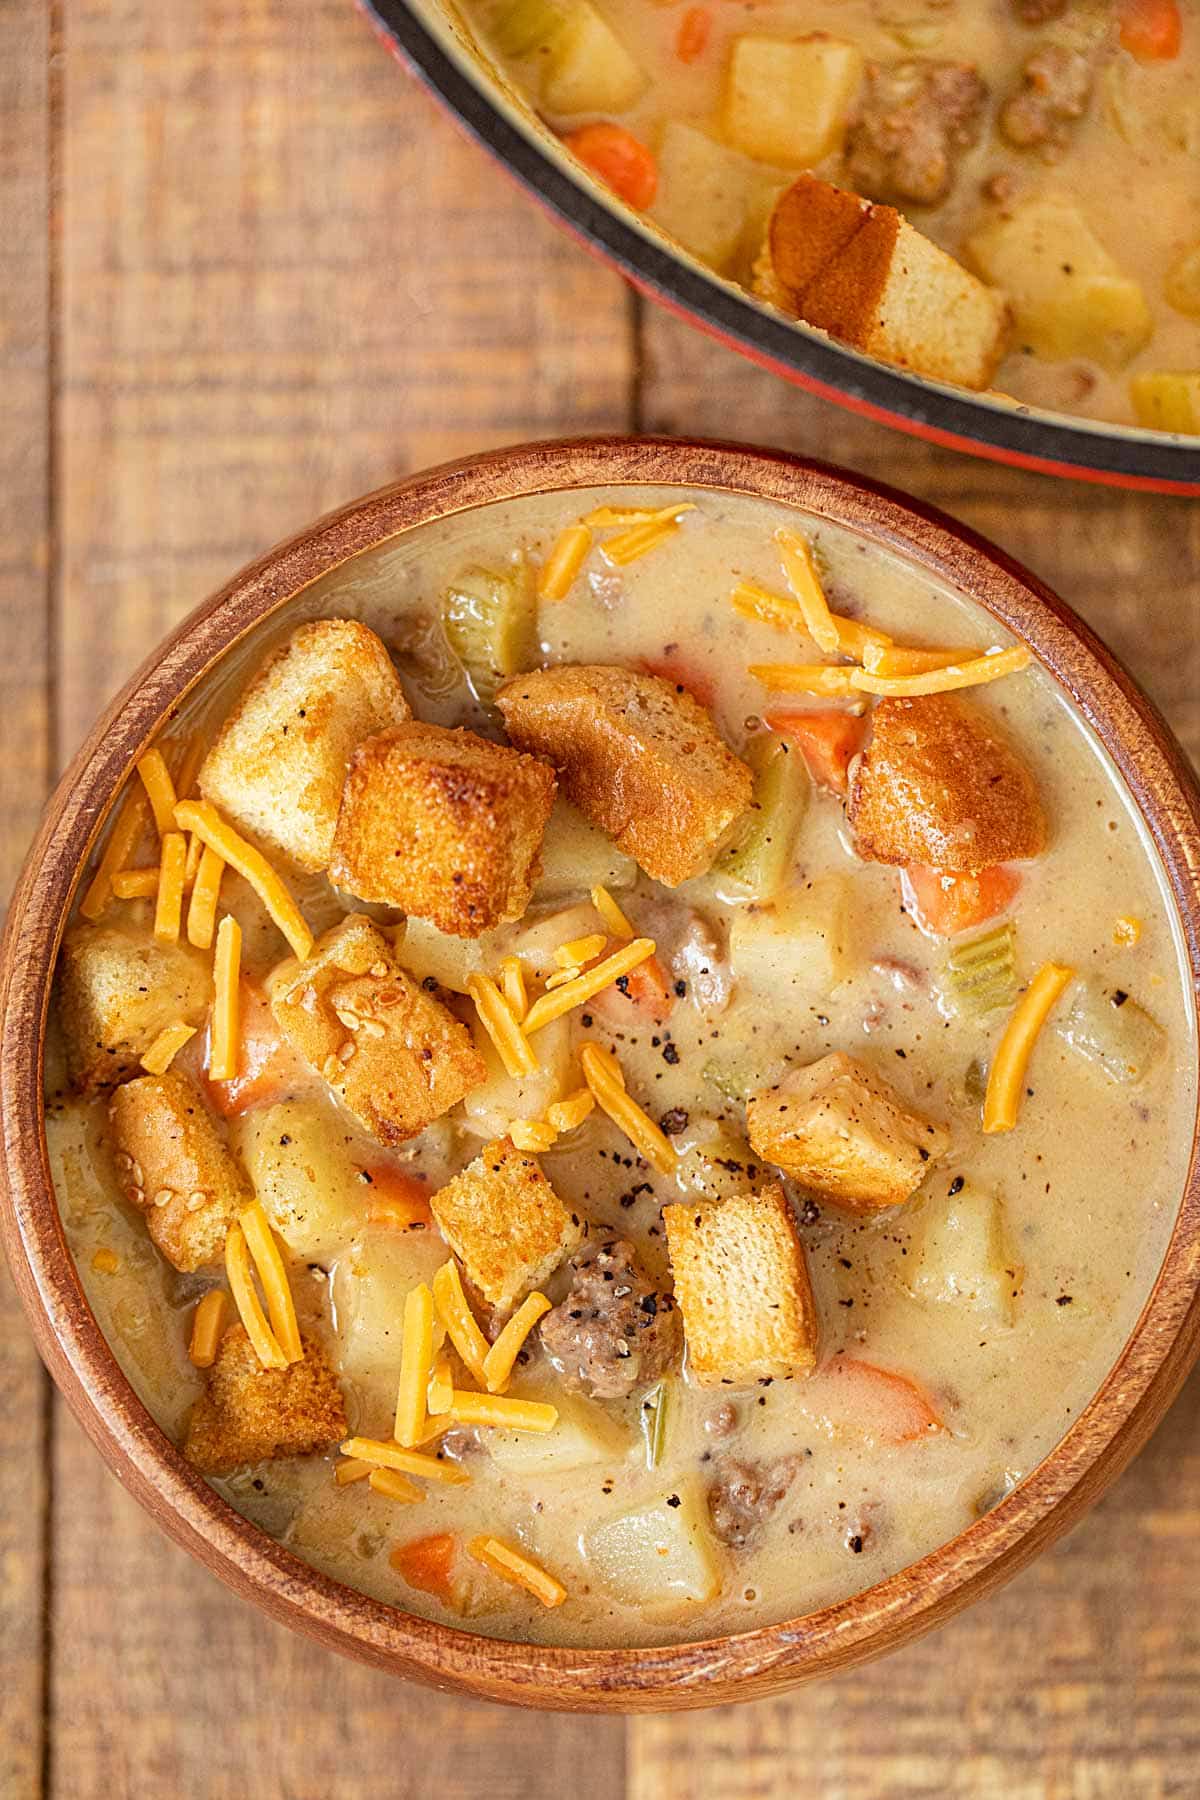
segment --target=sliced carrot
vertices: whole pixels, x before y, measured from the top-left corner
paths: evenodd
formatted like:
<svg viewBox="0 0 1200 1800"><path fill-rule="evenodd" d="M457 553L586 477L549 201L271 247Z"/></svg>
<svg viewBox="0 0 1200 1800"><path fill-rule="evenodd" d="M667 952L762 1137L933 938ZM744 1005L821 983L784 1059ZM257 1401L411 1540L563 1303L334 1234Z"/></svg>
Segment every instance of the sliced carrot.
<svg viewBox="0 0 1200 1800"><path fill-rule="evenodd" d="M765 715L766 725L799 747L815 783L836 793L846 794L849 764L862 748L868 728L868 720L846 712L830 709L802 711L777 711Z"/></svg>
<svg viewBox="0 0 1200 1800"><path fill-rule="evenodd" d="M452 1572L457 1550L457 1537L449 1533L439 1533L398 1545L390 1552L389 1563L409 1586L434 1595L453 1606Z"/></svg>
<svg viewBox="0 0 1200 1800"><path fill-rule="evenodd" d="M361 1172L369 1179L364 1184L367 1201L367 1217L370 1223L390 1226L402 1230L432 1226L432 1216L429 1205L427 1184L405 1171L385 1163L373 1163Z"/></svg>
<svg viewBox="0 0 1200 1800"><path fill-rule="evenodd" d="M915 1380L905 1375L856 1358L836 1356L804 1384L804 1405L835 1431L847 1430L879 1443L902 1444L928 1437L945 1428L928 1394Z"/></svg>
<svg viewBox="0 0 1200 1800"><path fill-rule="evenodd" d="M707 7L692 6L685 11L681 20L676 41L676 54L679 60L686 64L694 63L704 53L711 35L712 13Z"/></svg>
<svg viewBox="0 0 1200 1800"><path fill-rule="evenodd" d="M639 666L644 673L658 676L687 691L701 705L711 710L715 703L715 683L712 677L701 674L691 667L681 658L668 649L660 658L641 658Z"/></svg>
<svg viewBox="0 0 1200 1800"><path fill-rule="evenodd" d="M902 903L919 927L930 935L947 938L979 926L1008 908L1020 889L1021 876L1008 865L994 865L974 875L949 873L920 865L909 865L901 871Z"/></svg>
<svg viewBox="0 0 1200 1800"><path fill-rule="evenodd" d="M282 1035L265 995L253 983L243 980L240 986L240 1036L238 1073L230 1080L205 1080L208 1096L215 1110L224 1117L231 1117L273 1103L282 1097L299 1072L295 1054Z"/></svg>
<svg viewBox="0 0 1200 1800"><path fill-rule="evenodd" d="M675 996L669 978L657 958L652 956L604 990L588 1004L612 1019L626 1018L631 1008L659 1026L667 1022L675 1005Z"/></svg>
<svg viewBox="0 0 1200 1800"><path fill-rule="evenodd" d="M652 204L657 191L658 173L656 160L652 152L625 128L610 122L596 122L567 133L563 140L567 148L623 200L637 210L644 210Z"/></svg>
<svg viewBox="0 0 1200 1800"><path fill-rule="evenodd" d="M1143 61L1172 60L1179 54L1182 40L1182 15L1177 0L1123 0L1120 15L1120 43L1135 58Z"/></svg>

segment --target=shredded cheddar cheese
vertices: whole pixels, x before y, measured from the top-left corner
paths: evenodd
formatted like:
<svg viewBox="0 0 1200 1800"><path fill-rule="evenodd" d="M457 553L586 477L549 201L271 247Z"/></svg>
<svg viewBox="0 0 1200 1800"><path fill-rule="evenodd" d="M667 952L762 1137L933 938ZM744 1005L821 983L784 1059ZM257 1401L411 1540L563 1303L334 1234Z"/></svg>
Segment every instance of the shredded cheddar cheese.
<svg viewBox="0 0 1200 1800"><path fill-rule="evenodd" d="M374 1465L357 1459L348 1458L339 1462L334 1471L334 1479L338 1486L350 1485L369 1479L374 1469Z"/></svg>
<svg viewBox="0 0 1200 1800"><path fill-rule="evenodd" d="M186 841L182 833L169 831L161 839L161 859L152 934L159 943L172 944L178 941L181 920L186 852Z"/></svg>
<svg viewBox="0 0 1200 1800"><path fill-rule="evenodd" d="M583 972L579 965L569 965L558 970L547 978L545 985L545 993L553 992L574 980Z"/></svg>
<svg viewBox="0 0 1200 1800"><path fill-rule="evenodd" d="M539 598L549 601L561 601L566 597L592 547L592 532L585 523L577 523L566 528L557 539L539 575L537 589Z"/></svg>
<svg viewBox="0 0 1200 1800"><path fill-rule="evenodd" d="M256 1200L239 1215L239 1221L263 1288L271 1329L289 1364L300 1361L304 1355L294 1303L284 1263L265 1211L260 1201Z"/></svg>
<svg viewBox="0 0 1200 1800"><path fill-rule="evenodd" d="M487 1340L476 1321L465 1296L457 1264L452 1259L438 1269L433 1279L432 1290L438 1313L452 1344L469 1372L481 1385L486 1385L484 1365L489 1346Z"/></svg>
<svg viewBox="0 0 1200 1800"><path fill-rule="evenodd" d="M174 777L174 788L177 801L190 797L200 769L207 752L207 744L204 734L195 731L182 741L181 750Z"/></svg>
<svg viewBox="0 0 1200 1800"><path fill-rule="evenodd" d="M454 1389L451 1415L456 1423L486 1427L493 1426L516 1430L545 1433L553 1429L558 1419L558 1409L550 1404L483 1393Z"/></svg>
<svg viewBox="0 0 1200 1800"><path fill-rule="evenodd" d="M547 1108L546 1121L560 1134L576 1129L594 1110L595 1100L591 1090L586 1086Z"/></svg>
<svg viewBox="0 0 1200 1800"><path fill-rule="evenodd" d="M740 616L767 624L778 630L802 631L811 636L808 621L800 604L794 597L778 594L754 581L744 581L737 584L730 595L730 604ZM836 632L838 653L857 660L864 659L872 650L879 651L892 643L888 634L841 615L829 613Z"/></svg>
<svg viewBox="0 0 1200 1800"><path fill-rule="evenodd" d="M655 509L649 508L600 506L584 516L582 523L594 529L634 526L654 522L675 520L685 514L696 510L695 503L685 503Z"/></svg>
<svg viewBox="0 0 1200 1800"><path fill-rule="evenodd" d="M592 887L590 896L593 905L612 937L620 941L627 941L633 939L635 935L634 927L610 892L602 884Z"/></svg>
<svg viewBox="0 0 1200 1800"><path fill-rule="evenodd" d="M195 1028L179 1019L165 1027L155 1038L141 1059L141 1067L153 1075L160 1075L168 1069L176 1054L195 1034Z"/></svg>
<svg viewBox="0 0 1200 1800"><path fill-rule="evenodd" d="M521 1151L536 1154L550 1149L556 1141L558 1133L555 1127L547 1121L515 1120L509 1124L508 1136L515 1148Z"/></svg>
<svg viewBox="0 0 1200 1800"><path fill-rule="evenodd" d="M784 574L803 614L806 627L819 648L829 654L840 653L841 645L837 625L830 611L808 542L797 533L781 528L774 533L775 542L779 550Z"/></svg>
<svg viewBox="0 0 1200 1800"><path fill-rule="evenodd" d="M422 1490L400 1472L384 1468L373 1468L369 1470L368 1483L372 1491L379 1493L392 1500L408 1504L420 1502L424 1497Z"/></svg>
<svg viewBox="0 0 1200 1800"><path fill-rule="evenodd" d="M984 1100L982 1129L986 1134L1011 1130L1017 1121L1030 1054L1051 1010L1074 977L1075 971L1067 966L1046 963L1039 970L1010 1016L992 1062Z"/></svg>
<svg viewBox="0 0 1200 1800"><path fill-rule="evenodd" d="M677 517L667 518L658 517L643 521L617 533L602 545L602 553L607 561L617 567L624 567L655 549L676 535L680 528Z"/></svg>
<svg viewBox="0 0 1200 1800"><path fill-rule="evenodd" d="M185 869L185 885L189 885L194 882L205 846L194 831L188 834L188 848Z"/></svg>
<svg viewBox="0 0 1200 1800"><path fill-rule="evenodd" d="M161 838L174 829L174 810L177 800L174 784L161 750L154 748L145 752L137 761L136 768L150 802L156 828Z"/></svg>
<svg viewBox="0 0 1200 1800"><path fill-rule="evenodd" d="M503 1328L484 1359L485 1382L489 1393L498 1394L506 1387L519 1354L528 1336L541 1317L550 1310L550 1301L539 1291L529 1295Z"/></svg>
<svg viewBox="0 0 1200 1800"><path fill-rule="evenodd" d="M307 960L315 940L287 887L264 856L246 841L206 802L184 801L175 807L175 821L182 831L194 831L204 844L214 850L250 884L300 961Z"/></svg>
<svg viewBox="0 0 1200 1800"><path fill-rule="evenodd" d="M427 1390L426 1409L429 1416L435 1418L448 1413L452 1404L453 1380L449 1356L441 1355L436 1360L429 1379Z"/></svg>
<svg viewBox="0 0 1200 1800"><path fill-rule="evenodd" d="M210 846L203 846L193 883L187 918L187 935L189 943L198 948L207 949L212 946L221 883L226 863Z"/></svg>
<svg viewBox="0 0 1200 1800"><path fill-rule="evenodd" d="M92 922L102 916L112 896L112 881L115 874L127 866L144 832L149 817L149 804L141 782L129 789L115 820L95 874L80 905L81 916Z"/></svg>
<svg viewBox="0 0 1200 1800"><path fill-rule="evenodd" d="M228 1230L225 1243L225 1265L230 1288L243 1325L261 1364L268 1368L283 1368L287 1366L287 1358L269 1325L253 1284L249 1251L244 1233L239 1223L233 1223Z"/></svg>
<svg viewBox="0 0 1200 1800"><path fill-rule="evenodd" d="M239 1063L240 989L239 981L242 934L238 921L228 914L223 917L217 930L214 960L214 997L211 1018L208 1073L213 1080L232 1080L237 1076Z"/></svg>
<svg viewBox="0 0 1200 1800"><path fill-rule="evenodd" d="M861 660L868 673L885 677L905 676L924 673L974 660L981 653L975 649L922 648L894 645L866 648Z"/></svg>
<svg viewBox="0 0 1200 1800"><path fill-rule="evenodd" d="M503 958L500 964L500 986L506 1003L514 1019L518 1025L522 1022L528 1009L529 1001L524 966L519 957L511 955Z"/></svg>
<svg viewBox="0 0 1200 1800"><path fill-rule="evenodd" d="M607 940L603 933L592 933L570 941L554 949L554 959L560 969L577 968L593 960L603 952Z"/></svg>
<svg viewBox="0 0 1200 1800"><path fill-rule="evenodd" d="M420 1283L405 1296L401 1344L401 1368L395 1415L395 1437L398 1444L409 1447L416 1442L426 1422L426 1394L434 1356L434 1306L432 1293L427 1283Z"/></svg>
<svg viewBox="0 0 1200 1800"><path fill-rule="evenodd" d="M678 1161L677 1153L667 1137L627 1092L623 1073L615 1057L596 1044L585 1044L579 1054L585 1079L596 1102L630 1140L643 1158L662 1174L671 1174Z"/></svg>
<svg viewBox="0 0 1200 1800"><path fill-rule="evenodd" d="M507 1074L513 1077L535 1073L539 1065L537 1058L527 1039L525 1025L518 1023L496 983L486 974L476 973L468 977L467 988L483 1027L495 1047Z"/></svg>
<svg viewBox="0 0 1200 1800"><path fill-rule="evenodd" d="M472 1479L470 1473L452 1461L446 1461L394 1443L361 1437L348 1439L340 1448L342 1455L444 1485L468 1485Z"/></svg>
<svg viewBox="0 0 1200 1800"><path fill-rule="evenodd" d="M189 1344L189 1359L196 1368L209 1368L214 1363L222 1332L228 1295L222 1287L209 1290L199 1301L194 1311Z"/></svg>
<svg viewBox="0 0 1200 1800"><path fill-rule="evenodd" d="M522 1552L493 1537L481 1535L473 1538L467 1544L468 1555L505 1581L529 1591L548 1608L556 1607L568 1597L566 1588L542 1567Z"/></svg>
<svg viewBox="0 0 1200 1800"><path fill-rule="evenodd" d="M1027 668L1032 660L1030 652L1022 646L1014 646L1007 650L988 651L965 662L910 675L887 676L875 675L863 669L850 670L850 680L853 690L888 697L910 697L940 693L982 685Z"/></svg>
<svg viewBox="0 0 1200 1800"><path fill-rule="evenodd" d="M748 666L748 673L770 691L790 693L809 693L826 697L851 698L857 693L852 679L860 670L840 665L756 664Z"/></svg>
<svg viewBox="0 0 1200 1800"><path fill-rule="evenodd" d="M638 938L626 944L611 955L554 991L545 993L532 1003L524 1023L524 1031L530 1035L544 1025L582 1004L653 955L656 947L654 939Z"/></svg>
<svg viewBox="0 0 1200 1800"><path fill-rule="evenodd" d="M112 876L111 887L112 894L118 899L150 898L157 895L160 881L160 865L152 868L128 869L119 871Z"/></svg>
<svg viewBox="0 0 1200 1800"><path fill-rule="evenodd" d="M95 1252L91 1260L91 1267L96 1272L107 1274L116 1274L121 1269L121 1259L110 1247L100 1247Z"/></svg>

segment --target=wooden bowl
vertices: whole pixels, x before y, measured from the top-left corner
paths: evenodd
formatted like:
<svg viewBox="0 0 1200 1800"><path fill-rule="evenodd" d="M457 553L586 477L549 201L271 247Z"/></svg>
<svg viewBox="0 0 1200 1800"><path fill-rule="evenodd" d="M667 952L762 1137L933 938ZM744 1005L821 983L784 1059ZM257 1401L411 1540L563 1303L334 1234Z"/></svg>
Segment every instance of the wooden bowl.
<svg viewBox="0 0 1200 1800"><path fill-rule="evenodd" d="M41 1353L73 1411L118 1477L166 1531L232 1587L272 1616L368 1663L438 1686L515 1704L600 1711L685 1708L766 1695L894 1648L997 1587L1082 1516L1148 1439L1200 1351L1200 1195L1195 1128L1187 1182L1165 1260L1135 1329L1106 1381L1051 1454L996 1507L949 1543L861 1594L808 1616L705 1642L636 1650L553 1648L496 1641L432 1623L349 1590L313 1570L235 1513L184 1460L132 1393L89 1308L63 1235L49 1172L42 1109L42 1049L55 958L74 888L120 782L174 707L220 656L320 575L360 552L432 520L497 499L603 484L680 484L796 503L901 553L970 594L1031 648L1092 725L1141 810L1175 901L1193 983L1200 980L1200 798L1182 756L1156 712L1085 625L1023 569L957 523L858 478L778 453L666 440L589 440L526 446L447 466L379 491L319 522L248 569L180 626L108 708L61 782L49 806L12 901L0 975L5 1245Z"/></svg>

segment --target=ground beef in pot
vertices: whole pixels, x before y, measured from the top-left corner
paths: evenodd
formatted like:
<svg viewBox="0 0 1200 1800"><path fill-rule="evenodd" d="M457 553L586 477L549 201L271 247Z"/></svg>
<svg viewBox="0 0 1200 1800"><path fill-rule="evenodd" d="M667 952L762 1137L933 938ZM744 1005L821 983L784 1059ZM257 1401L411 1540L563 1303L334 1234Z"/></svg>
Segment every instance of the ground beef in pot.
<svg viewBox="0 0 1200 1800"><path fill-rule="evenodd" d="M1007 141L1020 149L1038 148L1051 157L1065 147L1071 125L1085 114L1091 95L1093 75L1091 60L1078 51L1053 43L1042 45L1024 61L1021 88L1007 100L999 115L999 129Z"/></svg>
<svg viewBox="0 0 1200 1800"><path fill-rule="evenodd" d="M679 1323L672 1296L657 1288L642 1268L629 1242L613 1237L584 1247L570 1262L572 1285L564 1301L543 1317L540 1328L543 1347L567 1384L602 1400L620 1400L658 1379L675 1359L679 1348Z"/></svg>
<svg viewBox="0 0 1200 1800"><path fill-rule="evenodd" d="M935 205L949 192L958 155L978 141L987 89L972 64L926 59L913 59L889 65L868 64L864 89L847 142L846 183L869 199Z"/></svg>
<svg viewBox="0 0 1200 1800"><path fill-rule="evenodd" d="M732 1549L745 1547L777 1509L788 1493L803 1461L798 1455L786 1455L766 1464L734 1459L722 1460L708 1491L708 1506L714 1534Z"/></svg>

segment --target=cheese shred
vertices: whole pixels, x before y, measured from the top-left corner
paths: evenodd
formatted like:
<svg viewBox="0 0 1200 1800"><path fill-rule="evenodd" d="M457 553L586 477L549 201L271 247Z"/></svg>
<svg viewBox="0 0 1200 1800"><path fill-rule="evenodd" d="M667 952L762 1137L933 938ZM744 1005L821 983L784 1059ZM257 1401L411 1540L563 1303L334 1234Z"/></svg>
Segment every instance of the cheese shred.
<svg viewBox="0 0 1200 1800"><path fill-rule="evenodd" d="M740 616L769 625L778 630L802 631L811 636L806 615L796 598L779 594L753 581L744 581L737 584L730 595L730 604ZM837 639L837 651L844 656L865 660L872 653L880 653L893 642L887 633L841 615L830 613Z"/></svg>
<svg viewBox="0 0 1200 1800"><path fill-rule="evenodd" d="M267 1321L253 1283L249 1250L241 1224L235 1223L228 1228L225 1244L225 1265L231 1291L243 1325L258 1358L263 1367L281 1369L288 1366L288 1360Z"/></svg>
<svg viewBox="0 0 1200 1800"><path fill-rule="evenodd" d="M294 1303L284 1263L265 1211L260 1201L256 1200L239 1215L239 1222L263 1288L271 1329L289 1364L302 1360L304 1355Z"/></svg>
<svg viewBox="0 0 1200 1800"><path fill-rule="evenodd" d="M539 997L531 1006L524 1022L524 1030L528 1035L585 1002L651 957L656 949L655 940L648 938L636 938L564 985Z"/></svg>
<svg viewBox="0 0 1200 1800"><path fill-rule="evenodd" d="M187 937L190 944L201 949L209 949L212 945L221 884L225 863L218 853L209 846L203 846L194 878L187 916Z"/></svg>
<svg viewBox="0 0 1200 1800"><path fill-rule="evenodd" d="M184 801L175 807L175 821L181 830L193 832L249 883L300 961L307 960L315 940L286 885L263 855L246 841L206 802Z"/></svg>
<svg viewBox="0 0 1200 1800"><path fill-rule="evenodd" d="M913 697L940 693L982 685L1027 668L1032 660L1030 652L1022 646L1014 646L1007 650L986 652L963 662L910 675L882 676L859 668L849 671L852 690L886 697Z"/></svg>
<svg viewBox="0 0 1200 1800"><path fill-rule="evenodd" d="M637 526L654 522L672 521L687 513L697 510L695 504L685 502L656 509L649 508L600 506L584 516L582 523L586 526L596 529Z"/></svg>
<svg viewBox="0 0 1200 1800"><path fill-rule="evenodd" d="M395 1416L395 1439L400 1446L411 1446L416 1442L425 1426L427 1389L434 1358L434 1302L429 1286L421 1282L409 1291L405 1298L401 1342L401 1364Z"/></svg>
<svg viewBox="0 0 1200 1800"><path fill-rule="evenodd" d="M126 868L144 832L149 817L149 803L143 787L138 783L129 789L115 820L95 873L80 905L81 917L93 922L102 916L112 897L112 882L115 874Z"/></svg>
<svg viewBox="0 0 1200 1800"><path fill-rule="evenodd" d="M507 1385L519 1354L528 1336L542 1316L550 1310L551 1302L538 1291L529 1295L503 1328L484 1359L484 1375L488 1393L500 1394Z"/></svg>
<svg viewBox="0 0 1200 1800"><path fill-rule="evenodd" d="M540 572L537 588L539 598L549 601L560 601L565 599L592 547L592 532L586 524L578 523L568 527L560 534Z"/></svg>
<svg viewBox="0 0 1200 1800"><path fill-rule="evenodd" d="M605 886L597 885L592 888L590 897L593 905L611 936L620 941L628 941L635 937L635 929L617 902Z"/></svg>
<svg viewBox="0 0 1200 1800"><path fill-rule="evenodd" d="M520 1151L535 1154L550 1150L558 1137L557 1129L549 1121L515 1120L510 1122L508 1135L514 1147Z"/></svg>
<svg viewBox="0 0 1200 1800"><path fill-rule="evenodd" d="M372 1490L394 1501L408 1504L419 1503L424 1497L422 1490L403 1474L395 1470L377 1467L369 1469L368 1484Z"/></svg>
<svg viewBox="0 0 1200 1800"><path fill-rule="evenodd" d="M1038 1037L1052 1009L1074 977L1075 971L1069 967L1047 962L1041 967L1010 1016L993 1059L984 1099L982 1129L990 1134L1011 1130L1017 1122L1029 1059Z"/></svg>
<svg viewBox="0 0 1200 1800"><path fill-rule="evenodd" d="M857 693L852 678L862 672L847 666L827 664L781 664L748 664L748 673L771 692L808 693L825 697L852 698Z"/></svg>
<svg viewBox="0 0 1200 1800"><path fill-rule="evenodd" d="M426 1410L430 1418L436 1418L448 1413L452 1404L453 1384L451 1364L448 1356L442 1354L436 1360L428 1382L427 1391Z"/></svg>
<svg viewBox="0 0 1200 1800"><path fill-rule="evenodd" d="M598 1105L626 1135L643 1158L661 1174L673 1173L678 1160L677 1153L667 1137L627 1092L623 1073L615 1057L596 1044L585 1044L580 1053L580 1060L586 1082Z"/></svg>
<svg viewBox="0 0 1200 1800"><path fill-rule="evenodd" d="M112 876L111 889L114 898L121 899L149 898L157 896L160 880L160 865L152 868L127 869L119 871Z"/></svg>
<svg viewBox="0 0 1200 1800"><path fill-rule="evenodd" d="M595 1099L590 1089L585 1086L548 1107L546 1113L546 1122L560 1134L576 1129L595 1109Z"/></svg>
<svg viewBox="0 0 1200 1800"><path fill-rule="evenodd" d="M617 567L624 567L652 551L675 536L680 528L677 518L659 518L648 519L619 532L605 542L601 553L609 563Z"/></svg>
<svg viewBox="0 0 1200 1800"><path fill-rule="evenodd" d="M517 1024L521 1024L528 1009L529 1001L523 962L515 954L503 958L500 964L500 985L505 1001Z"/></svg>
<svg viewBox="0 0 1200 1800"><path fill-rule="evenodd" d="M488 1342L476 1321L465 1296L457 1264L451 1259L436 1271L432 1285L433 1298L440 1318L450 1340L462 1361L473 1377L482 1385L486 1385L485 1362L489 1347Z"/></svg>
<svg viewBox="0 0 1200 1800"><path fill-rule="evenodd" d="M334 1471L334 1478L337 1486L346 1486L369 1479L374 1469L374 1465L357 1459L347 1458L338 1463Z"/></svg>
<svg viewBox="0 0 1200 1800"><path fill-rule="evenodd" d="M186 839L182 833L170 830L161 839L161 859L153 925L153 935L158 942L165 944L178 943L181 919L186 858Z"/></svg>
<svg viewBox="0 0 1200 1800"><path fill-rule="evenodd" d="M491 1536L480 1535L471 1539L466 1546L471 1557L505 1581L529 1591L548 1608L558 1607L567 1597L567 1588L540 1565L520 1551Z"/></svg>
<svg viewBox="0 0 1200 1800"><path fill-rule="evenodd" d="M553 1429L558 1420L558 1408L546 1403L455 1389L451 1413L456 1423L486 1427L500 1427L514 1430L546 1433Z"/></svg>
<svg viewBox="0 0 1200 1800"><path fill-rule="evenodd" d="M472 1480L470 1473L454 1462L440 1459L394 1443L361 1437L348 1439L340 1447L341 1453L345 1456L444 1485L469 1485Z"/></svg>
<svg viewBox="0 0 1200 1800"><path fill-rule="evenodd" d="M189 1358L194 1367L205 1369L211 1367L215 1360L222 1332L228 1296L224 1288L212 1288L202 1297L194 1310L189 1346Z"/></svg>
<svg viewBox="0 0 1200 1800"><path fill-rule="evenodd" d="M517 1021L504 996L490 976L476 972L467 978L467 989L484 1029L494 1045L507 1074L513 1077L535 1073L539 1065L537 1057L527 1039L525 1027Z"/></svg>
<svg viewBox="0 0 1200 1800"><path fill-rule="evenodd" d="M785 576L803 614L806 627L818 647L827 654L839 654L842 648L837 625L829 608L808 542L797 533L781 528L774 535Z"/></svg>
<svg viewBox="0 0 1200 1800"><path fill-rule="evenodd" d="M214 960L214 997L211 1018L208 1073L212 1080L231 1080L236 1078L239 1069L241 928L236 919L227 914L223 917L217 930Z"/></svg>
<svg viewBox="0 0 1200 1800"><path fill-rule="evenodd" d="M152 1075L161 1075L168 1069L176 1054L195 1034L195 1028L177 1019L160 1031L142 1057L140 1066Z"/></svg>
<svg viewBox="0 0 1200 1800"><path fill-rule="evenodd" d="M161 838L174 829L174 811L177 801L175 787L161 750L154 748L145 752L138 760L136 766L150 803L156 828Z"/></svg>
<svg viewBox="0 0 1200 1800"><path fill-rule="evenodd" d="M560 969L577 968L592 961L604 951L606 940L604 933L592 933L569 941L557 947L554 951L554 959Z"/></svg>
<svg viewBox="0 0 1200 1800"><path fill-rule="evenodd" d="M867 673L883 677L911 676L973 661L981 654L977 649L957 648L923 648L893 645L875 648L869 647L861 658Z"/></svg>

